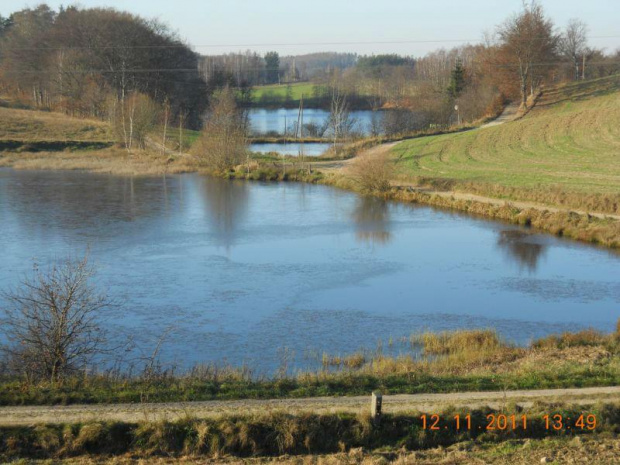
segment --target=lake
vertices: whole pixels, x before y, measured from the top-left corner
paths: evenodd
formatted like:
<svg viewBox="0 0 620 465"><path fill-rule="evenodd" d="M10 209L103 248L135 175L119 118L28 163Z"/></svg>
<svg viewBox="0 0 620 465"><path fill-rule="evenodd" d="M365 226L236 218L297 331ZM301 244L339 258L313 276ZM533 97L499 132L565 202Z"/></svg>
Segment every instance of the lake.
<svg viewBox="0 0 620 465"><path fill-rule="evenodd" d="M334 144L328 142L322 143L306 143L302 144L297 142L291 142L286 144L278 143L256 143L250 144L249 149L254 152L265 153L270 153L275 152L280 154L298 156L300 153L303 145L303 153L307 156L320 156Z"/></svg>
<svg viewBox="0 0 620 465"><path fill-rule="evenodd" d="M256 134L275 133L284 134L286 129L288 134L293 135L298 118L298 109L284 109L286 108L274 109L257 108L249 110L249 118L251 131ZM356 121L354 130L366 135L370 134L373 122L378 125L383 117L383 112L377 111L361 110L363 111L350 111L350 117ZM318 109L304 109L303 118L304 126L308 124L314 124L320 127L326 124L329 118L329 111Z"/></svg>
<svg viewBox="0 0 620 465"><path fill-rule="evenodd" d="M148 353L160 335L169 332L162 349L163 359L188 366L196 362L245 363L262 372L274 371L285 353L293 358L292 367L308 367L315 353L347 354L361 348L374 349L380 340L396 339L423 330L449 330L463 328L495 328L507 339L522 344L546 334L588 327L611 331L620 313L620 256L610 251L529 231L519 227L424 207L390 203L325 186L290 183L248 183L210 178L194 174L135 178L71 172L12 171L3 168L0 172L0 242L2 249L1 290L16 284L32 267L33 258L43 266L58 258L82 254L89 247L92 262L98 266L97 284L123 303L106 314L106 326L120 341L130 336Z"/></svg>

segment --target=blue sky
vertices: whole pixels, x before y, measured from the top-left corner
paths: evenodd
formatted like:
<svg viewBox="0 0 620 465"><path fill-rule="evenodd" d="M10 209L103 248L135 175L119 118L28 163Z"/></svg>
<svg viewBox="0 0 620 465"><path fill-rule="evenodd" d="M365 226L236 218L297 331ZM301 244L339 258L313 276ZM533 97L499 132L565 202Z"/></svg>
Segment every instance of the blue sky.
<svg viewBox="0 0 620 465"><path fill-rule="evenodd" d="M158 18L168 24L201 53L217 53L249 49L261 51L276 50L281 54L304 53L319 51L352 51L366 54L389 52L418 56L440 47L448 48L466 42L480 42L484 31L493 31L495 26L512 13L520 9L521 0L307 0L299 2L283 0L91 0L78 2L83 6L108 6L133 12L149 18ZM577 17L588 23L592 37L615 36L591 39L591 46L604 47L609 51L620 48L620 0L541 0L545 10L558 26L563 27L570 18ZM20 0L1 0L0 14L7 16L10 12L40 3ZM53 7L73 2L49 0L48 4ZM433 41L413 43L384 43L399 41Z"/></svg>

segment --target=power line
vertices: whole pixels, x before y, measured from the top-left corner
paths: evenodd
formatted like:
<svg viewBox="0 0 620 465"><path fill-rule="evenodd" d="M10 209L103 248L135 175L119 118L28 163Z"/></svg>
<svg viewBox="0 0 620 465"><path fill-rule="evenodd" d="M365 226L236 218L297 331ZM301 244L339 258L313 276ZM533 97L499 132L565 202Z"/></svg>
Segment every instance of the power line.
<svg viewBox="0 0 620 465"><path fill-rule="evenodd" d="M449 43L464 43L479 42L481 39L432 39L430 40L405 40L383 41L350 41L328 42L309 42L287 43L264 43L242 44L181 44L159 45L121 45L99 46L79 46L57 47L6 47L2 50L20 51L18 50L48 50L52 51L65 50L100 49L161 49L196 48L228 48L255 47L275 47L298 46L319 46L342 45L387 45L410 44ZM587 38L596 40L603 39L620 38L620 35L610 35L606 36L590 36Z"/></svg>
<svg viewBox="0 0 620 465"><path fill-rule="evenodd" d="M69 74L91 74L95 73L104 74L119 74L123 73L130 74L155 73L176 73L178 72L199 73L203 72L198 68L156 68L150 69L146 68L144 69L123 69L125 70L95 69L80 70L60 71ZM50 70L14 70L9 70L6 74L50 74ZM530 64L530 66L557 66L571 64L565 60L558 62L543 62ZM499 68L508 68L518 66L518 63L503 63L501 64L485 64L484 66ZM620 65L620 61L603 61L599 62L587 62L590 66L594 65L598 66L603 65ZM267 68L242 68L239 72L254 71L265 71ZM324 67L312 67L305 70L324 69Z"/></svg>

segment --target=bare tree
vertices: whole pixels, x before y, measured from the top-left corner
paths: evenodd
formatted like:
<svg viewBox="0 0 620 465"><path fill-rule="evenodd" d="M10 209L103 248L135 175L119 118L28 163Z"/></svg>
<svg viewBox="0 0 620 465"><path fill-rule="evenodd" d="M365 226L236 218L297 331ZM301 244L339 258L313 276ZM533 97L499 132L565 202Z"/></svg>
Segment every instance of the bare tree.
<svg viewBox="0 0 620 465"><path fill-rule="evenodd" d="M160 111L159 105L157 104L147 96L133 91L128 97L123 100L118 100L115 104L112 116L113 125L118 139L129 153L131 153L135 143L141 149L145 148L148 134L153 131L157 123Z"/></svg>
<svg viewBox="0 0 620 465"><path fill-rule="evenodd" d="M577 80L580 78L580 65L585 56L588 54L587 39L587 25L582 21L578 19L571 19L569 22L565 32L560 38L559 43L559 47L560 53L570 61L574 67L574 79Z"/></svg>
<svg viewBox="0 0 620 465"><path fill-rule="evenodd" d="M340 140L346 138L351 132L355 122L350 113L346 95L337 84L331 85L331 92L332 96L331 101L331 105L328 128L330 128L332 132L334 150L337 152L337 145Z"/></svg>
<svg viewBox="0 0 620 465"><path fill-rule="evenodd" d="M214 96L201 136L195 145L194 152L202 164L212 171L222 172L242 163L247 154L247 122L242 112L237 108L233 90L227 87Z"/></svg>
<svg viewBox="0 0 620 465"><path fill-rule="evenodd" d="M59 381L68 374L85 366L98 354L102 353L106 339L100 320L102 313L113 304L105 293L98 293L95 288L89 281L95 274L86 257L80 260L67 260L53 266L46 272L42 272L35 266L32 277L26 277L18 288L4 292L3 296L7 303L6 318L3 324L9 343L4 349L19 371L31 377L48 379L52 382Z"/></svg>
<svg viewBox="0 0 620 465"><path fill-rule="evenodd" d="M524 7L521 13L510 18L498 28L498 32L502 47L511 68L515 70L518 77L521 96L521 104L524 109L527 105L528 85L532 93L549 71L549 65L554 59L558 38L554 33L553 23L545 17L543 9L536 0L532 0L529 4L524 2Z"/></svg>
<svg viewBox="0 0 620 465"><path fill-rule="evenodd" d="M166 152L167 130L169 122L170 104L168 98L164 99L163 112L163 125L162 148L162 156L165 156Z"/></svg>

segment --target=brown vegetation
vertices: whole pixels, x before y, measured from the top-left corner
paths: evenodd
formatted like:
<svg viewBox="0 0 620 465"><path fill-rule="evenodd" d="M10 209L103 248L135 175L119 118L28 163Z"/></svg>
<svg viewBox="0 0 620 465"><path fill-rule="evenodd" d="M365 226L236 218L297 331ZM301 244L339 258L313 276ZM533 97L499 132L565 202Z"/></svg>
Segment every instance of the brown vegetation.
<svg viewBox="0 0 620 465"><path fill-rule="evenodd" d="M72 151L68 150L49 152L0 152L0 167L10 167L16 169L49 170L80 170L124 176L146 176L190 172L196 171L197 167L194 161L185 156L180 157L170 156L163 157L150 151L133 150L130 155L125 149L117 148L109 148L101 150Z"/></svg>
<svg viewBox="0 0 620 465"><path fill-rule="evenodd" d="M101 327L102 312L111 306L111 300L104 294L98 293L90 283L95 271L88 263L86 257L80 260L67 260L61 263L52 265L48 271L42 271L35 265L33 275L24 279L19 287L3 292L2 296L8 304L3 322L4 332L10 343L2 348L7 354L9 364L15 372L29 380L46 379L53 383L78 370L82 370L94 356L100 354L106 341L105 334Z"/></svg>
<svg viewBox="0 0 620 465"><path fill-rule="evenodd" d="M348 452L359 456L360 452L353 449L401 448L405 451L423 450L467 441L471 444L492 444L500 441L534 439L572 435L589 436L594 432L586 427L573 431L557 431L545 427L543 415L558 412L567 419L593 414L597 417L596 434L601 435L615 435L619 426L619 406L611 404L601 404L590 407L538 404L526 409L512 405L500 411L485 408L466 411L451 408L438 413L448 425L441 433L422 428L421 412L410 412L406 414L384 414L380 425L373 423L368 414L322 414L302 413L295 415L276 412L259 415L229 416L214 419L196 420L189 417L173 422L141 422L137 424L94 422L75 425L44 425L0 429L0 458L66 458L83 454L115 456L129 453L142 458L165 456L177 458L184 456L219 459L226 456L243 457L259 457ZM527 428L486 430L487 414L527 415ZM454 418L455 414L470 416L472 424L481 428L456 429Z"/></svg>
<svg viewBox="0 0 620 465"><path fill-rule="evenodd" d="M384 193L390 190L390 181L392 180L394 170L393 165L388 152L377 154L364 154L357 157L349 168L349 172L359 189L363 193Z"/></svg>
<svg viewBox="0 0 620 465"><path fill-rule="evenodd" d="M233 92L230 88L226 88L219 93L215 95L210 107L206 121L200 137L191 149L197 158L200 165L211 171L218 173L223 173L240 164L245 160L249 162L249 155L247 147L247 133L246 122L243 115L237 108ZM246 169L249 171L249 164Z"/></svg>
<svg viewBox="0 0 620 465"><path fill-rule="evenodd" d="M15 141L83 141L92 142L96 141L109 142L114 141L114 136L108 124L98 120L92 119L74 118L58 113L5 108L0 107L0 141L8 140Z"/></svg>

